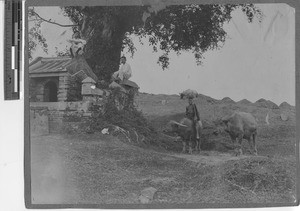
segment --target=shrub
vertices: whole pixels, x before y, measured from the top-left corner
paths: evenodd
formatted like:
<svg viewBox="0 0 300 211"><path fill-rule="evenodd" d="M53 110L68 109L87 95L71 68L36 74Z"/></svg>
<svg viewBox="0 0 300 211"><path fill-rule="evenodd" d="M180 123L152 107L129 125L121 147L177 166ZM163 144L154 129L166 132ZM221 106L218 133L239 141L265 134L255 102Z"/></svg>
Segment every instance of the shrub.
<svg viewBox="0 0 300 211"><path fill-rule="evenodd" d="M104 107L103 108L99 106L95 105L91 108L92 113L92 117L90 122L90 126L91 130L96 131L100 131L104 128L109 128L114 135L121 135L125 136L128 141L137 143L142 144L149 144L162 147L166 149L175 149L173 141L169 138L165 137L153 127L149 121L145 118L142 112L138 110L134 104L134 100L135 92L124 93L117 89L112 91L105 101Z"/></svg>
<svg viewBox="0 0 300 211"><path fill-rule="evenodd" d="M83 113L78 111L66 111L63 116L63 121L66 122L80 122L82 118Z"/></svg>

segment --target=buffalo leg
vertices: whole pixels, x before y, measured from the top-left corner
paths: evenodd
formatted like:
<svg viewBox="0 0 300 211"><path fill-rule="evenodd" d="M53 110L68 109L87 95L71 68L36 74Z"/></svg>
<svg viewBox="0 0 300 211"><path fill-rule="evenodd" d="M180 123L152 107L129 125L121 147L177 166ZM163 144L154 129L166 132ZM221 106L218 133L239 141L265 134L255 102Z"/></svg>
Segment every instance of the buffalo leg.
<svg viewBox="0 0 300 211"><path fill-rule="evenodd" d="M188 143L189 145L189 154L192 154L192 141L190 139Z"/></svg>
<svg viewBox="0 0 300 211"><path fill-rule="evenodd" d="M231 137L231 140L233 144L234 150L235 155L238 156L239 152L238 151L238 142L236 137Z"/></svg>
<svg viewBox="0 0 300 211"><path fill-rule="evenodd" d="M200 139L196 139L196 146L197 148L196 149L200 152L201 151L200 144L201 144Z"/></svg>
<svg viewBox="0 0 300 211"><path fill-rule="evenodd" d="M196 139L196 143L195 150L198 151L199 145L198 139Z"/></svg>
<svg viewBox="0 0 300 211"><path fill-rule="evenodd" d="M199 128L199 124L198 121L195 125L196 139L200 139L200 134L199 136L200 133Z"/></svg>
<svg viewBox="0 0 300 211"><path fill-rule="evenodd" d="M185 153L186 151L186 143L187 142L183 141L183 148L182 152Z"/></svg>
<svg viewBox="0 0 300 211"><path fill-rule="evenodd" d="M253 134L253 138L252 143L254 151L254 154L257 155L258 155L257 152L256 142L256 138L257 134L255 134L257 133Z"/></svg>
<svg viewBox="0 0 300 211"><path fill-rule="evenodd" d="M242 147L241 143L242 145L243 134L239 134L237 138L235 146L236 150L236 155L242 155L243 154L242 151Z"/></svg>

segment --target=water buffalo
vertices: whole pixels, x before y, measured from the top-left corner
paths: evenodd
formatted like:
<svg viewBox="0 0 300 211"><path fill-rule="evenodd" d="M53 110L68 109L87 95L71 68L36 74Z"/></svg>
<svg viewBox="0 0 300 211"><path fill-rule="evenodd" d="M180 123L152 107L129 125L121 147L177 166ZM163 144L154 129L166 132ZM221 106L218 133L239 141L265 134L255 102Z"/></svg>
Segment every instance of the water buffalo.
<svg viewBox="0 0 300 211"><path fill-rule="evenodd" d="M193 123L190 119L186 118L183 118L180 122L172 121L171 120L168 124L168 129L165 130L165 132L171 132L175 133L179 136L181 137L183 144L183 151L185 154L186 150L186 145L190 146L188 151L191 155L192 151L192 145L194 141L195 143L195 150L200 151L200 139L196 139L196 132L194 128L192 127ZM196 125L197 128L198 126L198 133L199 137L201 137L202 125L201 121L199 121Z"/></svg>
<svg viewBox="0 0 300 211"><path fill-rule="evenodd" d="M224 130L230 135L232 141L237 145L238 153L238 154L242 154L241 144L243 139L249 140L248 141L248 142L252 151L253 151L256 156L257 154L256 144L257 130L257 123L255 119L250 113L242 112L234 112L232 115L224 117L221 119L221 123L219 126L221 125Z"/></svg>

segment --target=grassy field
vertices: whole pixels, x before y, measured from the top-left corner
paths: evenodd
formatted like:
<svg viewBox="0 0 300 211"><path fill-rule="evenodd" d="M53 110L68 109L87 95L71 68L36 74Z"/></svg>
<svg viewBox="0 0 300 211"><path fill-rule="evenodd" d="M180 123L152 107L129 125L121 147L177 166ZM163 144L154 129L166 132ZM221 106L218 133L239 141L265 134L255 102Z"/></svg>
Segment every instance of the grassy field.
<svg viewBox="0 0 300 211"><path fill-rule="evenodd" d="M104 135L100 133L90 134L74 134L66 135L52 134L45 136L32 137L31 141L32 153L32 191L33 203L76 204L141 204L141 195L144 189L151 187L155 189L155 193L147 203L159 205L170 205L175 204L182 205L195 204L199 207L206 206L216 206L216 203L226 203L226 207L238 204L257 203L261 205L265 203L295 203L296 193L296 162L295 113L293 109L270 109L250 104L229 103L215 100L201 95L196 101L202 119L205 123L205 133L203 137L207 143L212 140L216 142L228 142L230 138L223 134L216 136L211 135L210 127L214 119L238 109L253 113L259 122L258 149L259 156L253 156L248 153L240 157L233 156L229 150L213 147L191 155L180 153L181 147L180 142L172 142L176 147L171 149L155 146L130 142L122 136ZM180 119L183 115L187 102L175 96L140 94L137 100L138 106L157 129L161 131L170 119ZM286 121L281 121L280 116L283 112L290 118ZM269 113L269 126L265 121L266 114ZM248 148L247 143L243 143L244 150Z"/></svg>

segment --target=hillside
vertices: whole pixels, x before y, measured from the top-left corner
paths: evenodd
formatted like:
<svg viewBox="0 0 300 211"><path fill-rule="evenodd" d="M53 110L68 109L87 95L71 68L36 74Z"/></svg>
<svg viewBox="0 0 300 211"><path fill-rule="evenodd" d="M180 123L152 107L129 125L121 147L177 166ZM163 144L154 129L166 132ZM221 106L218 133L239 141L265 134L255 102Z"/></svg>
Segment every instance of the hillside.
<svg viewBox="0 0 300 211"><path fill-rule="evenodd" d="M242 111L251 113L255 116L261 126L266 124L266 117L269 112L269 120L270 124L279 124L283 123L286 124L295 125L296 120L295 117L295 107L283 102L280 107L274 103L268 100L261 99L254 103L252 103L246 99L236 102L226 97L221 100L217 100L205 95L200 95L193 100L196 104L199 110L201 118L204 122L212 122L217 119L223 116L230 114L234 111ZM179 95L165 95L161 94L157 95L152 94L140 93L137 97L136 102L138 109L142 111L149 119L165 116L166 117L180 114L184 114L186 105L188 100L180 99ZM289 117L287 122L282 122L280 116L282 113Z"/></svg>
<svg viewBox="0 0 300 211"><path fill-rule="evenodd" d="M204 95L200 95L193 100L197 105L204 128L202 135L202 142L201 147L205 150L215 150L223 152L227 152L231 147L231 142L228 134L225 133L217 135L213 135L215 128L214 122L226 115L232 114L235 111L242 111L251 113L256 119L258 123L258 138L259 142L258 145L259 151L263 151L266 155L272 155L274 151L280 154L286 154L290 152L295 152L294 146L296 130L296 116L295 107L291 106L290 107L284 106L284 108L267 108L264 103L262 107L259 103L264 102L270 105L274 104L270 101L261 99L258 103L249 103L245 100L241 102L235 102L229 98L224 98L220 101ZM185 116L185 108L188 103L187 100L180 99L179 95L157 95L142 93L140 93L136 101L138 107L146 116L158 131L162 131L170 120L174 120L178 121ZM269 141L273 141L272 145L276 144L282 148L273 148L269 147ZM180 142L173 145L179 152L180 148ZM247 142L243 142L243 147L247 149L248 145ZM287 144L283 144L283 139L289 142Z"/></svg>

